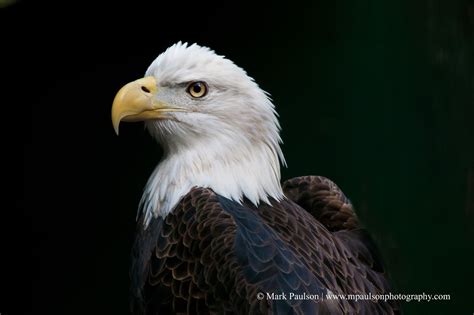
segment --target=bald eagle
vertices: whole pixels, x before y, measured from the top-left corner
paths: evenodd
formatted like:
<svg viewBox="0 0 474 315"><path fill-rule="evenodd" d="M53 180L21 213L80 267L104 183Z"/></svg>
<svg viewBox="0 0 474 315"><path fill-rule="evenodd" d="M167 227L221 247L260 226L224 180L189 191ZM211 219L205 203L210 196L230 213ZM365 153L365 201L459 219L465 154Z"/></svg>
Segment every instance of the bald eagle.
<svg viewBox="0 0 474 315"><path fill-rule="evenodd" d="M144 77L125 85L117 94L112 105L112 123L118 135L120 121L144 121L147 129L163 148L164 156L148 180L139 207L136 237L132 251L131 276L131 309L135 314L356 314L391 314L400 312L394 301L370 298L350 299L347 295L377 295L390 293L387 276L376 248L368 233L361 226L350 202L332 181L319 175L294 178L280 184L280 163L285 165L279 133L280 127L274 106L268 96L243 69L208 48L179 42L170 47L152 62Z"/></svg>

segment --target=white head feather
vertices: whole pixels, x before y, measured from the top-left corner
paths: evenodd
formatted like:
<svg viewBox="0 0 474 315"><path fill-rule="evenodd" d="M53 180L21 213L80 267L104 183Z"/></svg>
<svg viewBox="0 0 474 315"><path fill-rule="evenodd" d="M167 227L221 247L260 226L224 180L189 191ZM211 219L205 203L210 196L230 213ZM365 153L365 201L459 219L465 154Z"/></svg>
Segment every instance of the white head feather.
<svg viewBox="0 0 474 315"><path fill-rule="evenodd" d="M161 144L164 150L164 157L152 174L146 186L141 202L141 207L145 214L145 226L149 223L152 216L166 216L193 186L210 188L217 194L239 202L245 197L257 206L260 201L267 202L269 197L280 200L284 197L280 183L280 167L279 160L285 165L284 157L279 145L281 141L279 134L280 128L272 102L245 71L229 60L216 54L208 48L179 42L170 47L153 62L146 72L146 76L154 76L158 86L157 99L166 103L186 108L186 112L172 112L173 119L152 120L146 122L147 129ZM187 83L202 80L209 88L206 96L196 99L190 96L186 91Z"/></svg>

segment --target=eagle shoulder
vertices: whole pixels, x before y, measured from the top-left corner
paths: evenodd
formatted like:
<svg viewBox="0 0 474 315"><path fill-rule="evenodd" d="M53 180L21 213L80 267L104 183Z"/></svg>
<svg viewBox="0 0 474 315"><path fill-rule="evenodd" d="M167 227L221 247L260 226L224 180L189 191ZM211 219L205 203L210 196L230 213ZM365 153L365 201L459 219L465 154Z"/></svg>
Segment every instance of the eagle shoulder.
<svg viewBox="0 0 474 315"><path fill-rule="evenodd" d="M359 228L359 221L352 205L350 201L336 184L328 178L320 176L302 176L290 179L284 182L283 187L284 192L287 197L309 212L330 231L349 230Z"/></svg>

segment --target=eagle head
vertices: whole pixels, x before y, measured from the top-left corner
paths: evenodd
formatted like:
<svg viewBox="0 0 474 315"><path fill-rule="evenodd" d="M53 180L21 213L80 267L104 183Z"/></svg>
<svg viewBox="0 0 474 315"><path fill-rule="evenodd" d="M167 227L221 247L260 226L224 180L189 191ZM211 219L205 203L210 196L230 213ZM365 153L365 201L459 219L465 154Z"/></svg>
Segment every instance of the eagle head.
<svg viewBox="0 0 474 315"><path fill-rule="evenodd" d="M112 122L117 135L121 121L144 121L147 128L153 137L157 139L164 149L164 157L148 182L142 202L145 213L156 215L166 215L185 193L194 186L209 187L217 193L237 201L245 197L257 205L260 200L267 201L269 196L278 199L282 197L280 182L280 161L286 163L279 145L281 141L279 134L280 128L274 106L268 96L243 69L206 47L179 42L170 47L153 61L147 70L144 77L127 84L117 93L112 106Z"/></svg>

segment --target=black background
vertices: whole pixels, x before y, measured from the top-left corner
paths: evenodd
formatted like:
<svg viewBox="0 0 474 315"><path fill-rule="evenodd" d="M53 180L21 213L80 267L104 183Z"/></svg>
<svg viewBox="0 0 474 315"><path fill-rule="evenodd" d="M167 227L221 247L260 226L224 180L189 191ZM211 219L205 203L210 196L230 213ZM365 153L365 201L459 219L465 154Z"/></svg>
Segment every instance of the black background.
<svg viewBox="0 0 474 315"><path fill-rule="evenodd" d="M281 117L283 148L290 168L283 170L283 178L309 174L325 175L338 183L354 203L362 220L378 242L387 261L396 290L401 293L451 294L450 302L410 302L403 305L407 314L471 314L474 310L472 301L474 218L474 155L473 150L474 86L473 71L474 5L472 1L318 1L288 4L268 3L150 1L101 4L84 1L55 3L46 1L20 2L0 9L2 80L2 126L3 165L2 262L0 314L127 314L129 252L133 238L136 208L147 178L159 160L162 151L139 124L122 124L120 137L115 136L110 120L110 109L114 95L123 84L140 77L157 55L179 40L209 46L244 68L273 98Z"/></svg>

